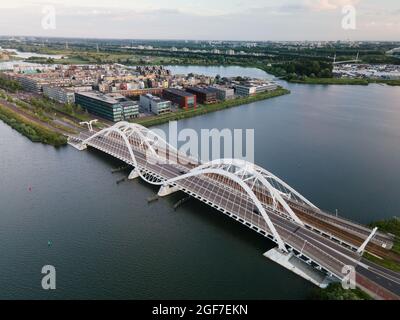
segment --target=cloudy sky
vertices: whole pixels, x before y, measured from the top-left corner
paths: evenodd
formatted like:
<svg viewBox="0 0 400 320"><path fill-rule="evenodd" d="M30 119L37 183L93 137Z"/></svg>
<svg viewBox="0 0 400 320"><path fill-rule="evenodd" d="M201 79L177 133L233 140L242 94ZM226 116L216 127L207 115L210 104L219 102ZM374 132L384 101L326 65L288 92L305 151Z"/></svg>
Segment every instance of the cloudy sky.
<svg viewBox="0 0 400 320"><path fill-rule="evenodd" d="M400 40L400 0L394 0L46 0L0 0L0 35L20 35L78 37L147 39L260 40ZM342 22L344 15L342 10L345 5L352 5L356 10L356 29L343 29ZM55 12L55 25L49 26L49 19L45 20L45 28L42 23L49 13Z"/></svg>

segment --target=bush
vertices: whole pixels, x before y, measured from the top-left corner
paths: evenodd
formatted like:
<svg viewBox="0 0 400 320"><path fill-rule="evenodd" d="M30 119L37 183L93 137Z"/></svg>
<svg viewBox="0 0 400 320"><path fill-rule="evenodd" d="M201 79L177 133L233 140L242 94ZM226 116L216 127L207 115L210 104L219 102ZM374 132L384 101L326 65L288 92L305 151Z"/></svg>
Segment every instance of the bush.
<svg viewBox="0 0 400 320"><path fill-rule="evenodd" d="M19 82L12 80L10 80L0 75L0 87L11 92L15 92L22 89L22 88Z"/></svg>
<svg viewBox="0 0 400 320"><path fill-rule="evenodd" d="M347 290L343 289L341 283L332 283L325 289L318 288L313 290L310 298L313 300L371 300L371 297L359 289Z"/></svg>
<svg viewBox="0 0 400 320"><path fill-rule="evenodd" d="M24 118L18 114L0 105L0 119L25 136L34 142L40 142L58 147L66 144L67 141L65 137L59 133L53 132L48 129L28 120Z"/></svg>

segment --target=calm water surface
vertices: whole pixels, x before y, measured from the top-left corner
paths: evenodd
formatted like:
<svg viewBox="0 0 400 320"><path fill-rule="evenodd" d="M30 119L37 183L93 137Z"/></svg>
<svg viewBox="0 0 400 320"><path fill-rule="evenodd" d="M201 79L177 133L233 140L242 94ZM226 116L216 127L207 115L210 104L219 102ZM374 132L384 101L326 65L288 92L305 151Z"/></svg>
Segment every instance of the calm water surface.
<svg viewBox="0 0 400 320"><path fill-rule="evenodd" d="M112 174L111 169L122 165L117 161L93 150L81 152L69 147L59 149L32 143L0 121L0 245L2 254L0 260L0 298L108 298L149 299L246 298L263 299L286 298L292 299L307 298L312 285L261 256L273 245L269 241L193 199L175 212L172 207L183 195L177 194L148 205L146 199L157 193L156 189L140 181L115 184L125 173ZM317 205L363 223L400 214L400 88L376 85L368 86L314 86L285 84L293 94L178 122L180 128L255 128L256 162L282 178ZM175 73L195 72L228 76L241 75L269 77L257 69L201 67L172 67ZM48 264L57 268L57 289L51 293L41 289L41 267Z"/></svg>

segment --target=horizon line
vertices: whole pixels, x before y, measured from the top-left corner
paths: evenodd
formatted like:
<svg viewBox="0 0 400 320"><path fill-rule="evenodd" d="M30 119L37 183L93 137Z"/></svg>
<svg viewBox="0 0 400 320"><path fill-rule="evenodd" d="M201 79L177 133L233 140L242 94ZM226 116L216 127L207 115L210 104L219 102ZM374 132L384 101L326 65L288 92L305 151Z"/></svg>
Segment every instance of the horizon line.
<svg viewBox="0 0 400 320"><path fill-rule="evenodd" d="M199 39L169 38L129 38L107 37L102 38L100 37L70 36L60 36L24 35L0 35L0 38L7 37L29 37L49 39L60 39L58 38L67 39L72 39L95 40L108 40L131 41L189 41L193 42L197 41L206 42L216 42L214 41L223 42L339 42L385 42L400 43L400 40L374 40L348 39L324 40L320 39L316 40L309 40L305 39L301 40L247 40L239 39L235 40L223 39Z"/></svg>

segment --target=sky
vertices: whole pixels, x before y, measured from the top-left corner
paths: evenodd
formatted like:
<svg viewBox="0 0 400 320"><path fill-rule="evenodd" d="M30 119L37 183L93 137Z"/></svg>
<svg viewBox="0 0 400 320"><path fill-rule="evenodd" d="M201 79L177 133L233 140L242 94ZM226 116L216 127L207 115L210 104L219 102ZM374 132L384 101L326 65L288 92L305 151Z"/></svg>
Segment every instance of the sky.
<svg viewBox="0 0 400 320"><path fill-rule="evenodd" d="M106 0L0 0L0 35L19 35L34 36L139 39L242 40L266 41L284 40L288 41L315 40L377 40L400 41L400 0L394 0ZM351 10L345 13L341 10L349 6L354 9L354 19ZM347 26L343 28L344 18Z"/></svg>

